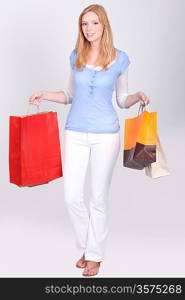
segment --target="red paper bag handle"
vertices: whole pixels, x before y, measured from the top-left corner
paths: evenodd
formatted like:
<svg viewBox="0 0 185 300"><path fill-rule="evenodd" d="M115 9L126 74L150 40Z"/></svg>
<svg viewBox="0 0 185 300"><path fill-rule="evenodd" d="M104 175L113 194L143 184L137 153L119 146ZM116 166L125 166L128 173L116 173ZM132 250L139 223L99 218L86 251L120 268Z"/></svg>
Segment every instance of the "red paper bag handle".
<svg viewBox="0 0 185 300"><path fill-rule="evenodd" d="M29 103L29 105L27 111L27 115L29 115L30 109L30 105L36 105L37 107L37 113L41 113L40 112L39 104L35 104Z"/></svg>

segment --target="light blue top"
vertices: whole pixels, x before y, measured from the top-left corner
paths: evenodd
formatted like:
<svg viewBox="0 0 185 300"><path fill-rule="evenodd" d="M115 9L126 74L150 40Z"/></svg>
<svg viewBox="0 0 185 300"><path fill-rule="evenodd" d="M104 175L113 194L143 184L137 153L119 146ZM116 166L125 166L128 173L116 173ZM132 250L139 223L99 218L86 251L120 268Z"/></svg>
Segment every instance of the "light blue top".
<svg viewBox="0 0 185 300"><path fill-rule="evenodd" d="M117 49L117 55L115 60L116 61L109 65L108 70L97 70L86 66L81 70L77 70L74 64L77 54L74 48L70 55L70 65L74 72L74 91L70 110L66 120L65 129L70 130L86 132L103 133L113 133L118 132L120 128L118 116L112 104L112 95L118 76L124 73L130 63L129 57L124 51Z"/></svg>

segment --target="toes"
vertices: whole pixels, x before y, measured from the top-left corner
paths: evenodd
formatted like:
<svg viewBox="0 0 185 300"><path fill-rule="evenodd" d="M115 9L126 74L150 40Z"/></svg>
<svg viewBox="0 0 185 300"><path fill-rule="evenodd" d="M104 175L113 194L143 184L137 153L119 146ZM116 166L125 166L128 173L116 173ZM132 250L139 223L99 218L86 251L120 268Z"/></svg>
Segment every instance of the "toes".
<svg viewBox="0 0 185 300"><path fill-rule="evenodd" d="M87 276L93 276L98 274L98 270L96 269L88 269L86 268L83 273L82 275Z"/></svg>
<svg viewBox="0 0 185 300"><path fill-rule="evenodd" d="M95 264L91 263L93 262L86 261L86 266L82 275L85 276L92 276L97 275L99 270L100 264L100 262L99 262Z"/></svg>
<svg viewBox="0 0 185 300"><path fill-rule="evenodd" d="M91 276L93 276L97 274L96 272L91 271L90 270L88 275Z"/></svg>
<svg viewBox="0 0 185 300"><path fill-rule="evenodd" d="M84 270L83 274L81 275L85 276L88 276L88 274L87 270Z"/></svg>
<svg viewBox="0 0 185 300"><path fill-rule="evenodd" d="M86 267L82 275L87 276L89 276L89 271L91 271L87 268Z"/></svg>

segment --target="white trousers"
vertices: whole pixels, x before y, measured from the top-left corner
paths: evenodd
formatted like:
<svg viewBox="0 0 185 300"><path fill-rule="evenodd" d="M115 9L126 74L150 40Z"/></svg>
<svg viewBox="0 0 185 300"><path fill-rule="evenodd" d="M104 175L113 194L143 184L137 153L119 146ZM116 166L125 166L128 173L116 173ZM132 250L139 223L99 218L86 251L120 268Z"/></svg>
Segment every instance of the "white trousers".
<svg viewBox="0 0 185 300"><path fill-rule="evenodd" d="M106 242L109 230L108 222L109 214L108 196L114 167L117 160L120 149L120 133L89 133L69 130L64 130L63 166L64 199L70 218L72 222L76 238L76 246L85 256L85 260L98 261L102 261L104 256ZM89 210L84 202L84 186L87 167L90 162L91 182L91 195L89 201Z"/></svg>

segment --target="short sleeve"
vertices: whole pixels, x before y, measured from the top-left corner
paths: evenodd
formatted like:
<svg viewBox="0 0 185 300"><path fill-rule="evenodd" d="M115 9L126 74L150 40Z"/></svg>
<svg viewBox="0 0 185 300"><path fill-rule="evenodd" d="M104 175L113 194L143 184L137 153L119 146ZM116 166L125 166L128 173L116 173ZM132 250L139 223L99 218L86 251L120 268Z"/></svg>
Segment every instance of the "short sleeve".
<svg viewBox="0 0 185 300"><path fill-rule="evenodd" d="M122 54L120 66L120 70L119 75L125 74L124 73L128 67L130 63L130 61L129 57L126 52L122 51Z"/></svg>
<svg viewBox="0 0 185 300"><path fill-rule="evenodd" d="M75 66L75 64L76 53L75 49L71 52L69 59L70 59L70 65L73 70Z"/></svg>

